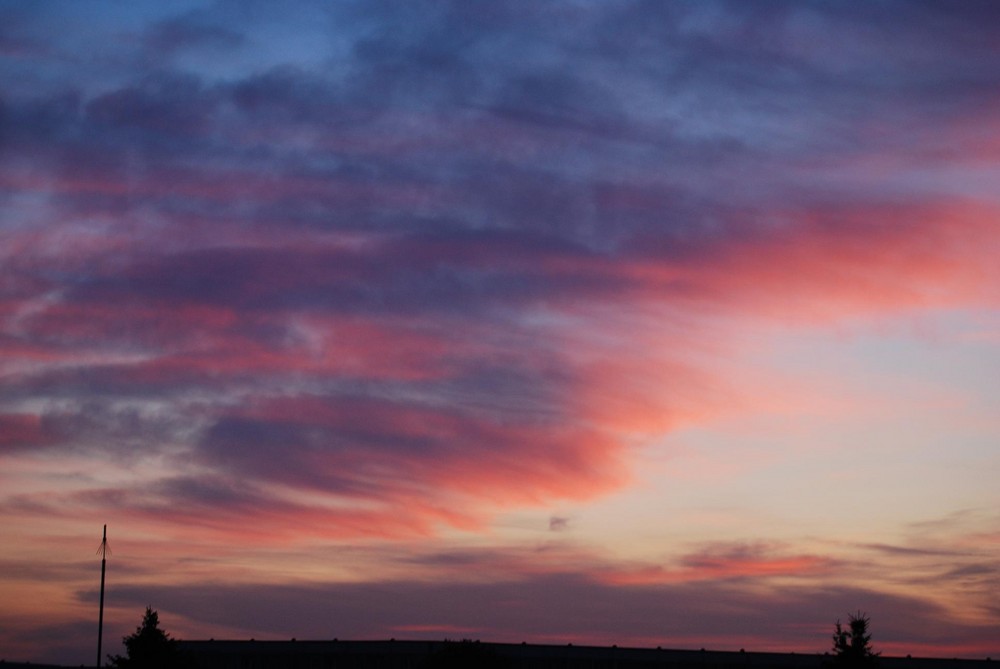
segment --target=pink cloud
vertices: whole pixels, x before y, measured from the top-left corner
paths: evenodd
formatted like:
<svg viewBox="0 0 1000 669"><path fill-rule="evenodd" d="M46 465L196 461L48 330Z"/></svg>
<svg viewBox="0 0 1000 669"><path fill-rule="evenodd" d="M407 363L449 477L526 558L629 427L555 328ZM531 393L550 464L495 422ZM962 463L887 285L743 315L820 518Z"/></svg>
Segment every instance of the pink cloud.
<svg viewBox="0 0 1000 669"><path fill-rule="evenodd" d="M238 450L252 443L254 426L277 428L263 445L269 458L290 459L296 466L285 470L290 476L285 483L322 489L328 481L338 481L346 471L359 484L378 474L358 491L350 488L348 493L386 495L389 500L410 504L413 496L446 499L451 493L504 505L534 503L551 498L585 498L619 484L624 473L615 441L597 432L568 425L513 421L487 415L478 416L450 408L405 404L397 402L313 396L298 396L285 399L264 399L229 414L207 444L213 462L237 465ZM251 467L269 469L274 463L260 460ZM244 433L252 441L242 441Z"/></svg>
<svg viewBox="0 0 1000 669"><path fill-rule="evenodd" d="M776 577L797 577L811 580L834 573L839 566L838 561L828 557L809 554L786 554L764 546L739 546L710 547L703 551L683 556L677 566L648 565L627 569L614 568L598 573L601 580L610 584L631 586L657 584L686 583L704 581L752 580Z"/></svg>
<svg viewBox="0 0 1000 669"><path fill-rule="evenodd" d="M249 430L285 429L281 442L267 443L267 468L240 464L244 446L258 437L249 432L234 440L212 442L213 467L244 466L255 477L322 488L321 473L334 482L333 494L342 494L346 471L352 488L372 479L367 496L399 511L425 494L434 502L410 520L423 532L436 522L479 523L493 510L560 499L589 499L626 484L630 445L721 410L726 381L685 360L691 352L702 353L705 324L697 315L737 311L775 320L835 319L879 311L991 301L997 281L989 243L994 211L985 205L957 201L926 205L844 206L773 214L784 222L775 228L692 245L682 253L632 252L618 258L556 246L520 256L525 240L502 236L494 246L464 235L425 240L384 240L360 246L268 247L257 242L219 252L147 256L139 248L122 275L112 265L100 270L75 296L40 303L18 322L26 338L5 342L6 351L60 363L63 369L17 378L27 388L72 383L125 396L138 392L166 395L200 388L230 389L249 399L237 409L202 403L194 412L219 434L240 422ZM441 262L462 270L493 272L536 280L553 319L530 323L534 297L528 299L523 316L501 330L468 314L446 312L434 323L417 314L386 311L325 313L325 288L395 282L376 261L380 256L421 273ZM484 361L523 374L539 397L537 418L528 404L509 414L465 403L448 407L437 384L491 382L497 371L481 372ZM337 382L411 385L407 401L341 397L297 389L297 385ZM657 319L615 318L615 301L670 318L676 309L697 307L684 326L664 328ZM83 351L101 346L133 348L137 358L95 366ZM71 263L119 249L120 240L107 247L66 249ZM462 515L443 512L453 496L477 501ZM709 349L725 350L730 332L713 332ZM274 382L286 387L274 397L252 388ZM339 526L363 527L343 514L327 514ZM30 276L30 255L19 260L19 276ZM608 207L631 206L623 196L608 199ZM29 302L13 300L6 309L12 315ZM186 287L187 275L197 278L202 290ZM393 527L388 517L370 527ZM490 302L475 307L488 314Z"/></svg>
<svg viewBox="0 0 1000 669"><path fill-rule="evenodd" d="M21 414L0 414L0 454L26 450L50 444L55 441L55 436L37 414L19 413Z"/></svg>
<svg viewBox="0 0 1000 669"><path fill-rule="evenodd" d="M686 294L703 303L779 319L827 320L877 311L993 303L999 275L991 259L995 251L995 222L1000 212L991 205L965 201L942 201L925 203L854 206L835 205L797 211L772 211L766 214L776 222L770 232L767 228L727 241L689 260L661 262L654 258L631 265L628 271L646 287L642 297L656 301L658 288L668 290L662 297L669 298L671 284L686 285Z"/></svg>

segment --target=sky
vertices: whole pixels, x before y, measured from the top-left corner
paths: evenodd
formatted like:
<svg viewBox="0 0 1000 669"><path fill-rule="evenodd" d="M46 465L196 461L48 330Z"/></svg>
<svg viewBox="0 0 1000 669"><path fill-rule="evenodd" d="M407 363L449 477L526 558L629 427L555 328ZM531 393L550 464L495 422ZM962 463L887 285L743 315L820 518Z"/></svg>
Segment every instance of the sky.
<svg viewBox="0 0 1000 669"><path fill-rule="evenodd" d="M874 647L888 655L1000 658L1000 6L993 2L567 1L437 2L2 2L0 6L0 581L0 659L81 664L95 660L102 526L109 527L104 652L115 653L150 605L171 635L189 639L446 639L820 653L830 650L834 623L859 610L870 615Z"/></svg>

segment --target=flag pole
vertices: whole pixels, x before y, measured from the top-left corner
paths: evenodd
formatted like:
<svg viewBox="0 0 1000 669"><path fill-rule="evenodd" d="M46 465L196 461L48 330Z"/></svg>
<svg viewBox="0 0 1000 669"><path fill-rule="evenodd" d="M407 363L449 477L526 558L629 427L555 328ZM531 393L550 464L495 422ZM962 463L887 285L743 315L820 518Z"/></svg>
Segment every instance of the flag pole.
<svg viewBox="0 0 1000 669"><path fill-rule="evenodd" d="M98 550L102 557L101 570L100 600L99 619L96 668L100 669L102 662L102 643L105 584L106 556L108 552L108 548L106 534L106 525L105 523L101 544Z"/></svg>

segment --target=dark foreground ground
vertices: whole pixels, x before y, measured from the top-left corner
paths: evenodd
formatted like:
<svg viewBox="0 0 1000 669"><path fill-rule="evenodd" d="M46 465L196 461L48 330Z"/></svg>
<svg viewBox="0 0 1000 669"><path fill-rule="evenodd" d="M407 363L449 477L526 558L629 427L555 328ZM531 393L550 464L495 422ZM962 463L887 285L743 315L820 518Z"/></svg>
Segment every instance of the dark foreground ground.
<svg viewBox="0 0 1000 669"><path fill-rule="evenodd" d="M509 644L476 642L382 641L182 641L183 648L193 656L201 669L429 669L444 667L535 669L826 669L833 659L829 655L674 650L561 645ZM881 657L878 669L1000 669L1000 663L983 660L957 660Z"/></svg>
<svg viewBox="0 0 1000 669"><path fill-rule="evenodd" d="M831 655L814 654L701 651L561 645L511 644L476 642L408 641L222 641L179 641L188 669L429 669L450 668L487 669L833 669ZM880 657L877 669L1000 669L1000 662L989 660L974 660L896 657ZM0 669L66 669L42 664L0 662Z"/></svg>

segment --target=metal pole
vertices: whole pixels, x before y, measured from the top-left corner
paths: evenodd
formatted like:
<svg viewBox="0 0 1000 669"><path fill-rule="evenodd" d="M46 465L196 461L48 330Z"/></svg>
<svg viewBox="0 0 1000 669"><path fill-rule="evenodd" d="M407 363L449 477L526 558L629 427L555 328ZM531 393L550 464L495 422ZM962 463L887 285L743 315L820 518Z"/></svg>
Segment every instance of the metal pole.
<svg viewBox="0 0 1000 669"><path fill-rule="evenodd" d="M100 598L99 621L96 668L100 669L102 662L102 645L104 600L106 561L107 546L106 531L106 523L104 526L102 541L99 551L102 556L101 575Z"/></svg>

